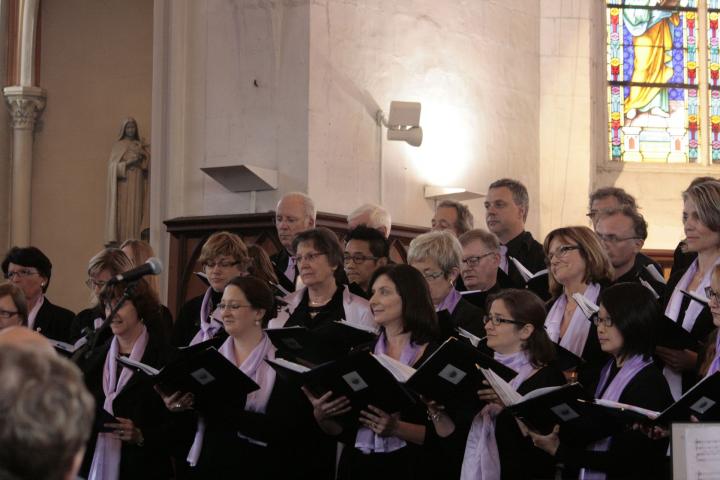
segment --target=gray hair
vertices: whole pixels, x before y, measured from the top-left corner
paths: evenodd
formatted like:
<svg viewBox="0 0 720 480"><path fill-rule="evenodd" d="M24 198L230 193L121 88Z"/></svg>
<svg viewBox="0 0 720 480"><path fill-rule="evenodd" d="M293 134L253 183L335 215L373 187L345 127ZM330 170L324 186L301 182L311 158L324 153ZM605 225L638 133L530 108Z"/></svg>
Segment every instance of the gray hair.
<svg viewBox="0 0 720 480"><path fill-rule="evenodd" d="M315 221L317 212L313 199L305 193L295 191L284 194L278 203L279 204L283 200L292 197L297 197L301 199L304 205L305 215Z"/></svg>
<svg viewBox="0 0 720 480"><path fill-rule="evenodd" d="M438 265L447 277L453 268L460 268L463 253L461 244L457 238L447 230L442 231L433 231L422 234L413 239L409 246L407 254L407 260L408 264L428 259L436 261Z"/></svg>
<svg viewBox="0 0 720 480"><path fill-rule="evenodd" d="M384 226L386 230L389 233L391 229L391 215L385 208L379 205L370 203L367 203L362 205L350 213L347 217L348 224L353 219L367 213L369 217L369 223L366 225L370 228L377 229Z"/></svg>
<svg viewBox="0 0 720 480"><path fill-rule="evenodd" d="M488 190L496 188L508 188L512 194L514 203L518 206L522 208L524 213L523 217L523 221L526 221L529 211L529 197L527 189L524 184L517 180L507 178L503 178L495 181L490 184Z"/></svg>
<svg viewBox="0 0 720 480"><path fill-rule="evenodd" d="M80 370L68 360L39 349L5 344L0 351L0 443L0 477L62 480L72 468L74 458L88 440L94 416L94 399L86 388Z"/></svg>
<svg viewBox="0 0 720 480"><path fill-rule="evenodd" d="M473 229L461 235L458 239L463 247L474 241L480 241L489 251L498 251L500 246L499 238L492 233L482 229Z"/></svg>
<svg viewBox="0 0 720 480"><path fill-rule="evenodd" d="M442 200L437 206L436 210L439 208L454 208L457 213L457 220L454 226L459 236L460 235L470 230L474 227L474 217L467 206L459 202L451 200Z"/></svg>

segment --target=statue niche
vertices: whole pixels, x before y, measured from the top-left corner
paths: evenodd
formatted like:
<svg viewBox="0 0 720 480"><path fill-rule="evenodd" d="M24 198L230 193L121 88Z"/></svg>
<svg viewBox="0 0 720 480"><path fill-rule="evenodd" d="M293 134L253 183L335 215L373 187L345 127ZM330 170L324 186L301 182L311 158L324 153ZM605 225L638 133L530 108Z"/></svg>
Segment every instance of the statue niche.
<svg viewBox="0 0 720 480"><path fill-rule="evenodd" d="M149 229L149 218L148 185L150 154L149 147L139 135L139 130L135 118L129 117L123 121L118 138L113 144L108 166L105 241L106 246L116 246L125 240L146 237Z"/></svg>

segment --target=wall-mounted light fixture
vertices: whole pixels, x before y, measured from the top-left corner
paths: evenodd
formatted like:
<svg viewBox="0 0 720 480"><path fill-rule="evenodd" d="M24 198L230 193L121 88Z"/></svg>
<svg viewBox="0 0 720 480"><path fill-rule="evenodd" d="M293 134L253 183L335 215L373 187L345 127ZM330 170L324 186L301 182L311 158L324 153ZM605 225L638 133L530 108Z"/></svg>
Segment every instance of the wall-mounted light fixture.
<svg viewBox="0 0 720 480"><path fill-rule="evenodd" d="M423 136L422 128L420 126L421 103L417 102L411 102L391 101L389 116L386 120L383 110L377 110L376 118L378 125L384 125L387 129L387 139L391 141L404 141L410 145L417 147L421 145Z"/></svg>

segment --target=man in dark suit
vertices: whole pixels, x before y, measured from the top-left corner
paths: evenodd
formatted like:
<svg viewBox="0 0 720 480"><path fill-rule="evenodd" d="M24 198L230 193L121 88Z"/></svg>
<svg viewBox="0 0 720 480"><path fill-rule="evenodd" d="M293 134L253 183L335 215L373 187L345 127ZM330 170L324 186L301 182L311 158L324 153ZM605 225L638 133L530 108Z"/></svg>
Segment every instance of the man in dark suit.
<svg viewBox="0 0 720 480"><path fill-rule="evenodd" d="M460 272L467 291L461 293L464 298L478 307L485 313L486 302L488 297L504 288L511 288L512 284L509 279L499 267L500 263L499 242L495 235L481 229L473 229L460 236L459 240L462 246L463 254L460 268Z"/></svg>
<svg viewBox="0 0 720 480"><path fill-rule="evenodd" d="M300 192L291 192L284 195L277 204L275 221L278 237L284 249L270 257L281 286L290 292L295 291L298 272L293 256L292 244L295 237L301 232L315 227L316 217L316 210L313 200L305 194Z"/></svg>
<svg viewBox="0 0 720 480"><path fill-rule="evenodd" d="M656 298L663 297L665 284L657 280L648 270L643 262L639 259L640 251L647 236L647 224L643 217L637 211L626 206L618 210L600 214L595 224L595 230L603 245L614 268L613 283L631 282L640 283L651 288ZM658 274L662 276L662 270L656 270ZM653 270L658 268L652 265Z"/></svg>
<svg viewBox="0 0 720 480"><path fill-rule="evenodd" d="M497 236L501 245L500 253L501 257L500 267L503 272L507 274L514 285L518 288L525 288L527 282L510 257L514 258L533 274L545 269L545 257L542 245L534 239L531 233L525 230L525 224L529 210L529 196L526 187L519 181L512 179L504 178L494 182L489 186L488 194L484 203L486 210L486 223L489 231ZM546 300L549 296L546 277L527 286L542 298Z"/></svg>

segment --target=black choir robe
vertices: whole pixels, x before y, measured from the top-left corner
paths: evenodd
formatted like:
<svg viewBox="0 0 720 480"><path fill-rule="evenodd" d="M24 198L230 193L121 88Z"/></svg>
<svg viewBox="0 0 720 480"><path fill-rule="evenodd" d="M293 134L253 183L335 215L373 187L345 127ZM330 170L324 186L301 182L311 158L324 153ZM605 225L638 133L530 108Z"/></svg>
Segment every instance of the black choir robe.
<svg viewBox="0 0 720 480"><path fill-rule="evenodd" d="M52 304L46 296L35 318L33 329L37 331L46 337L64 342L70 342L70 328L75 315L71 310Z"/></svg>
<svg viewBox="0 0 720 480"><path fill-rule="evenodd" d="M172 345L176 347L183 347L188 345L200 329L200 313L204 294L187 301L181 308L173 327L171 339ZM212 292L215 299L214 303L218 303L222 296L222 292ZM222 327L215 335L217 337L226 337L227 335Z"/></svg>
<svg viewBox="0 0 720 480"><path fill-rule="evenodd" d="M534 239L531 233L527 231L523 232L505 244L507 248L507 255L516 259L533 273L546 269L544 249L542 245ZM527 284L529 289L545 300L550 298L547 276L543 276ZM511 260L508 258L508 275L515 288L526 288L526 283L524 279Z"/></svg>
<svg viewBox="0 0 720 480"><path fill-rule="evenodd" d="M661 298L663 298L665 294L666 285L658 281L649 273L645 267L647 265L655 265L655 262L642 254L638 253L633 267L627 272L613 281L612 284L622 283L626 282L633 283L641 283L641 279L649 284L657 295ZM645 263L645 259L646 259L651 261L649 263ZM657 270L662 274L664 270ZM644 259L640 257L641 255L646 258Z"/></svg>
<svg viewBox="0 0 720 480"><path fill-rule="evenodd" d="M270 257L270 259L273 265L276 276L280 285L289 292L295 292L295 281L299 273L297 265L295 266L293 279L291 280L286 277L285 272L288 267L288 263L290 258L290 254L284 247L279 251Z"/></svg>
<svg viewBox="0 0 720 480"><path fill-rule="evenodd" d="M145 442L141 447L124 441L122 445L119 472L119 478L128 480L143 479L169 479L172 475L169 446L171 440L168 436L169 413L162 399L155 391L152 384L146 376L135 372L113 403L114 417L130 418L142 432ZM101 409L105 399L103 388L103 372L105 360L110 348L112 338L99 347L86 359L81 361L79 365L84 374L87 387L98 405ZM141 362L157 368L164 366L171 354L164 341L150 336ZM86 477L91 467L98 431L93 428L80 472L81 476ZM118 370L118 379L122 369L119 365Z"/></svg>

